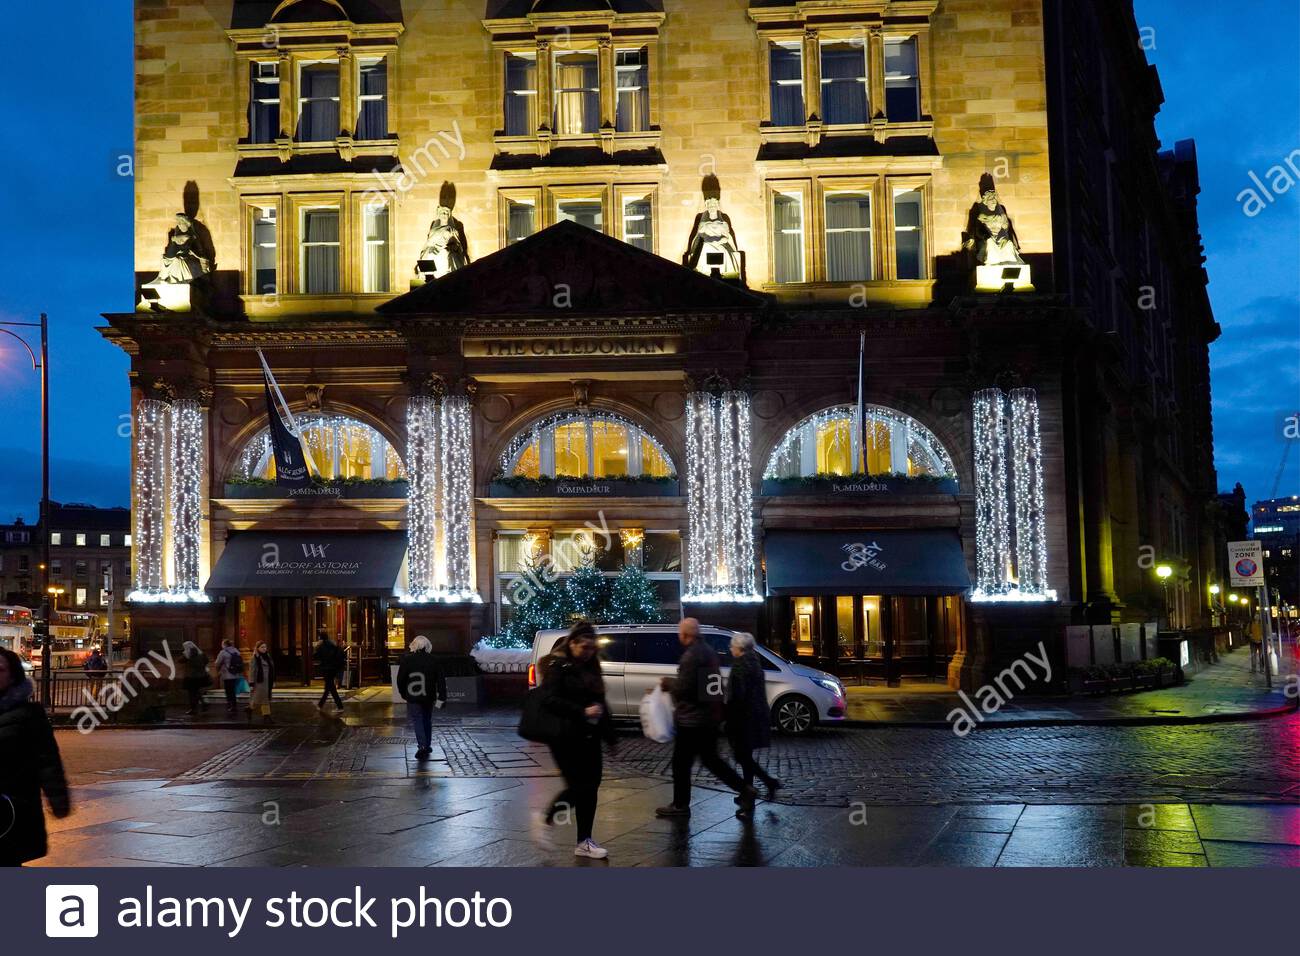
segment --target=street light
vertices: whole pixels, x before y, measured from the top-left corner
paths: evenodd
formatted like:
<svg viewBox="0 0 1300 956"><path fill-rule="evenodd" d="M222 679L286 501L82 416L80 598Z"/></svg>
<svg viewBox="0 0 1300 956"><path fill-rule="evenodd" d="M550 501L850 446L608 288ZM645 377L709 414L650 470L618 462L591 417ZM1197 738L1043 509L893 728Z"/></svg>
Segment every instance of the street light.
<svg viewBox="0 0 1300 956"><path fill-rule="evenodd" d="M1221 592L1221 586L1215 583L1211 583L1208 588L1210 599L1211 622L1214 627L1222 626L1223 622L1220 611L1222 604L1217 599Z"/></svg>
<svg viewBox="0 0 1300 956"><path fill-rule="evenodd" d="M1171 627L1172 623L1170 619L1170 610L1168 596L1168 582L1173 573L1173 568L1166 564L1161 564L1154 570L1161 583L1165 617L1167 627Z"/></svg>
<svg viewBox="0 0 1300 956"><path fill-rule="evenodd" d="M41 435L42 457L42 488L39 525L43 539L42 546L42 586L49 588L48 570L50 563L49 506L49 392L48 321L46 313L41 313L39 323L23 322L0 322L0 332L19 341L30 355L34 371L39 371L41 378ZM42 702L48 710L52 697L52 656L48 630L50 618L49 602L47 598L42 609L42 616L46 624L47 632L42 651ZM40 335L40 354L38 358L30 343L18 333L8 330L11 328L38 328Z"/></svg>

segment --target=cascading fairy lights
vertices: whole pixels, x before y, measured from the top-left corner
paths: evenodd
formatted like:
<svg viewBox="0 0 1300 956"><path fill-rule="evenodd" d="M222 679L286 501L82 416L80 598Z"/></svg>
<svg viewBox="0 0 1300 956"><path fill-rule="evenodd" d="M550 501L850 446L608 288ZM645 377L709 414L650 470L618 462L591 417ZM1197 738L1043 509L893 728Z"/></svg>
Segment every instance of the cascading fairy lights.
<svg viewBox="0 0 1300 956"><path fill-rule="evenodd" d="M1016 562L1019 591L1029 594L1044 594L1047 590L1045 516L1039 406L1036 390L1028 388L1013 390L1010 395L1011 421L1011 439L1014 488Z"/></svg>
<svg viewBox="0 0 1300 956"><path fill-rule="evenodd" d="M437 537L437 422L438 400L428 396L416 395L407 400L407 466L409 482L408 501L408 595L415 601L430 600L435 590L435 548Z"/></svg>
<svg viewBox="0 0 1300 956"><path fill-rule="evenodd" d="M135 563L135 589L130 599L148 598L163 594L167 589L164 563L167 533L167 467L170 439L170 406L165 402L153 399L142 399L137 406L133 431L134 441L134 485L133 494Z"/></svg>
<svg viewBox="0 0 1300 956"><path fill-rule="evenodd" d="M699 391L688 396L686 422L688 527L689 533L687 557L688 593L683 596L683 602L745 602L762 600L755 592L750 443L749 398L743 392L729 391L719 396Z"/></svg>
<svg viewBox="0 0 1300 956"><path fill-rule="evenodd" d="M408 585L405 600L411 603L453 603L482 601L475 588L472 557L472 435L470 403L465 396L446 397L414 396L408 400Z"/></svg>
<svg viewBox="0 0 1300 956"><path fill-rule="evenodd" d="M397 471L401 475L401 462L394 454L386 438L376 429L356 419L336 414L309 413L298 417L308 448L318 465L323 465L327 475L334 472L334 448L349 450L340 454L340 459L345 460L358 452L360 443L369 443L370 474L359 476L380 479L388 476L391 455ZM233 476L244 478L263 477L271 460L272 448L269 430L263 430L247 443L241 452L232 471ZM367 456L357 455L358 460Z"/></svg>
<svg viewBox="0 0 1300 956"><path fill-rule="evenodd" d="M870 433L875 436L882 425L892 437L895 433L908 449L909 456L919 469L940 477L954 477L956 473L948 453L936 436L916 420L894 410L879 405L867 405L866 412ZM843 405L825 409L804 419L787 433L768 459L763 477L770 479L796 476L802 473L801 453L803 440L813 440L822 427L847 425L851 432L857 411L853 405Z"/></svg>
<svg viewBox="0 0 1300 956"><path fill-rule="evenodd" d="M172 474L170 484L171 552L173 573L170 591L175 595L189 600L206 601L207 597L200 589L200 553L202 541L202 482L204 447L204 417L199 402L193 399L182 399L173 404L171 415Z"/></svg>
<svg viewBox="0 0 1300 956"><path fill-rule="evenodd" d="M1047 587L1047 559L1041 437L1037 393L1032 389L1017 389L1009 397L999 388L977 391L973 404L973 436L975 455L977 584L970 600L977 602L1044 602L1056 600L1056 592Z"/></svg>

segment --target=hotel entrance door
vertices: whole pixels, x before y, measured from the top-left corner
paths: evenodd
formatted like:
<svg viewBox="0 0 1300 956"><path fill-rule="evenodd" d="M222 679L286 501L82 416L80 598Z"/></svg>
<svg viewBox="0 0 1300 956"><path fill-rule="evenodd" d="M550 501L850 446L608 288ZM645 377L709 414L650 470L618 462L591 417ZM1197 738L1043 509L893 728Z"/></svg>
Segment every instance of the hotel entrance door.
<svg viewBox="0 0 1300 956"><path fill-rule="evenodd" d="M390 655L394 660L403 645L404 637L400 612L390 608L384 598L341 598L329 596L304 597L244 597L237 600L239 645L251 651L261 640L266 642L276 663L278 679L282 682L296 680L305 685L320 677L313 659L319 633L323 632L348 652L348 668L345 686L355 687L388 681Z"/></svg>

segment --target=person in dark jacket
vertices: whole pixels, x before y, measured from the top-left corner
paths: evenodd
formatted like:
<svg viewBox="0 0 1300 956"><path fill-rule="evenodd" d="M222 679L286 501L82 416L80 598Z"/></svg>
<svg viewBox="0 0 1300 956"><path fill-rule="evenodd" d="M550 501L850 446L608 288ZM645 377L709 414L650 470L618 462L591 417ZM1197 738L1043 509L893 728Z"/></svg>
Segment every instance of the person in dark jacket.
<svg viewBox="0 0 1300 956"><path fill-rule="evenodd" d="M338 711L343 710L343 703L337 687L338 679L346 664L346 652L334 642L325 630L318 631L319 642L313 656L324 681L324 689L317 708L323 709L328 699L332 696Z"/></svg>
<svg viewBox="0 0 1300 956"><path fill-rule="evenodd" d="M47 855L47 838L42 800L43 792L55 817L64 818L70 813L69 795L60 755L51 726L42 706L31 701L33 687L18 656L8 649L0 649L0 866L18 866Z"/></svg>
<svg viewBox="0 0 1300 956"><path fill-rule="evenodd" d="M212 682L208 669L208 659L195 643L187 641L183 643L182 656L183 673L182 684L187 694L190 706L187 714L194 715L201 709L206 710L207 704L203 697L204 691Z"/></svg>
<svg viewBox="0 0 1300 956"><path fill-rule="evenodd" d="M565 781L566 787L552 802L545 816L546 824L553 824L558 813L571 807L576 815L577 835L576 856L604 860L609 852L593 840L594 823L603 771L601 740L613 749L615 742L614 726L606 699L595 630L587 622L578 622L555 652L542 662L544 708L563 719L564 730L561 736L548 745Z"/></svg>
<svg viewBox="0 0 1300 956"><path fill-rule="evenodd" d="M764 673L761 660L754 649L755 643L753 635L738 632L730 641L731 665L728 681L728 696L725 713L727 738L746 784L752 786L755 775L766 785L768 800L773 800L781 784L754 761L753 750L770 746L771 714L767 699ZM745 820L752 816L752 809L743 807L736 814Z"/></svg>
<svg viewBox="0 0 1300 956"><path fill-rule="evenodd" d="M110 669L109 664L98 646L95 646L90 655L83 664L83 668L90 681L90 691L92 696L98 701L105 678Z"/></svg>
<svg viewBox="0 0 1300 956"><path fill-rule="evenodd" d="M267 644L261 641L255 646L251 671L251 690L249 708L249 721L260 715L264 723L271 723L271 702L275 680L275 665Z"/></svg>
<svg viewBox="0 0 1300 956"><path fill-rule="evenodd" d="M222 683L227 703L227 712L232 715L237 712L237 700L239 685L244 676L245 666L242 656L231 639L225 639L215 662L219 677Z"/></svg>
<svg viewBox="0 0 1300 956"><path fill-rule="evenodd" d="M717 655L699 636L699 621L687 617L679 624L679 641L685 649L679 662L677 678L664 678L663 688L672 694L674 705L675 738L672 761L674 792L672 803L656 809L656 817L689 817L693 766L697 759L721 782L738 792L742 809L751 811L758 792L743 780L717 753L718 729L722 719L725 693Z"/></svg>
<svg viewBox="0 0 1300 956"><path fill-rule="evenodd" d="M432 652L432 644L426 636L416 636L399 662L397 688L400 695L407 704L408 719L414 730L417 742L416 759L422 761L431 757L432 719L434 709L444 706L446 697L445 680Z"/></svg>

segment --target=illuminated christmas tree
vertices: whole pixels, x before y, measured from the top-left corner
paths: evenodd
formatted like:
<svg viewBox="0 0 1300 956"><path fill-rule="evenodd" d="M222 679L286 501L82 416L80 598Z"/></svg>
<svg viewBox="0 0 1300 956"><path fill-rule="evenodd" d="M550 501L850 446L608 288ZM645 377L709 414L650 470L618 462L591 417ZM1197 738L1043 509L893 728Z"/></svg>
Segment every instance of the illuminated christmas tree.
<svg viewBox="0 0 1300 956"><path fill-rule="evenodd" d="M503 636L512 647L532 647L536 631L545 629L568 628L575 612L565 581L555 576L551 567L531 564L524 569L524 574L508 592L508 597L516 612L504 629Z"/></svg>
<svg viewBox="0 0 1300 956"><path fill-rule="evenodd" d="M604 620L608 601L608 587L605 577L594 565L584 564L569 577L566 587L569 608L572 614L593 623Z"/></svg>
<svg viewBox="0 0 1300 956"><path fill-rule="evenodd" d="M658 593L654 585L639 568L628 565L614 582L610 592L606 620L612 623L623 624L657 623L664 619Z"/></svg>

